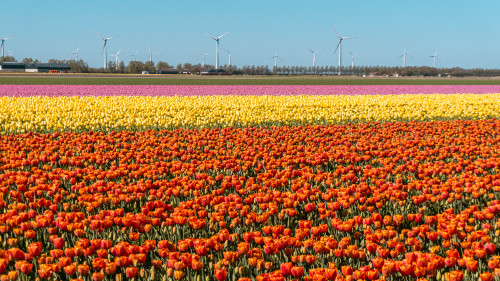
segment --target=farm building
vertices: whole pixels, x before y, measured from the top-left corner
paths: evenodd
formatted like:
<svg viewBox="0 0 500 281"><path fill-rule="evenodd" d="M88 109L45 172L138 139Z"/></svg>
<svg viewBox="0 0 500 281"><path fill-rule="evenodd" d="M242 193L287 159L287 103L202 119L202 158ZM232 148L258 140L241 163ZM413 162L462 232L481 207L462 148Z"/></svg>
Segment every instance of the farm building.
<svg viewBox="0 0 500 281"><path fill-rule="evenodd" d="M71 67L67 64L51 63L28 63L30 64L26 64L26 72L30 72L49 73L66 73L70 72Z"/></svg>
<svg viewBox="0 0 500 281"><path fill-rule="evenodd" d="M5 72L29 72L52 73L66 73L70 72L71 68L68 64L50 63L28 63L8 62L0 63L0 71Z"/></svg>
<svg viewBox="0 0 500 281"><path fill-rule="evenodd" d="M205 69L200 72L201 75L224 75L227 73L222 69L213 69L207 70Z"/></svg>
<svg viewBox="0 0 500 281"><path fill-rule="evenodd" d="M179 74L179 71L176 69L157 69L156 72L156 74Z"/></svg>
<svg viewBox="0 0 500 281"><path fill-rule="evenodd" d="M25 72L25 68L26 64L22 63L14 62L3 62L1 63L0 64L0 70L4 72Z"/></svg>

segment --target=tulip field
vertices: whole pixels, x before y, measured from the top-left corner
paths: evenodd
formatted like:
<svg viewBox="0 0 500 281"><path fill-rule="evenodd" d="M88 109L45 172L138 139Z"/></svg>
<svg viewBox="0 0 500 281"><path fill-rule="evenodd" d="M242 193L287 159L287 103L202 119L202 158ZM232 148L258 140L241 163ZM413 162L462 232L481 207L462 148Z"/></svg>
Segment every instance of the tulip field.
<svg viewBox="0 0 500 281"><path fill-rule="evenodd" d="M137 86L0 85L0 280L194 280L198 281L385 280L478 280L487 281L500 280L500 94L500 86Z"/></svg>

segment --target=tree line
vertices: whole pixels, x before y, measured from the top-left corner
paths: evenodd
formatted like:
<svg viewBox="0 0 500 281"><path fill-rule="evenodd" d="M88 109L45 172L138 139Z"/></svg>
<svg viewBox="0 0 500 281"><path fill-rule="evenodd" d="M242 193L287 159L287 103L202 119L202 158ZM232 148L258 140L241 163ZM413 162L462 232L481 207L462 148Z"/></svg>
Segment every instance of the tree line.
<svg viewBox="0 0 500 281"><path fill-rule="evenodd" d="M438 68L423 66L394 67L386 66L343 66L340 70L343 75L366 76L450 76L458 77L473 76L493 77L494 76L500 76L500 69L486 69L480 68L466 69L458 67L448 68ZM157 70L175 70L180 72L185 70L192 74L199 74L205 69L213 69L215 66L208 64L203 65L189 63L179 64L175 67L170 65L166 62L160 61L155 64L151 61L130 61L127 65L122 61L117 64L113 61L109 61L107 69L89 67L85 61L81 60L64 60L50 59L47 63L62 63L67 64L71 67L71 71L75 73L120 73L139 74L145 71L152 74L157 73ZM240 75L336 75L339 71L337 66L278 66L270 68L266 65L257 66L253 65L246 65L242 67L223 65L219 68L224 70L227 74ZM0 62L17 62L15 58L11 56L0 57ZM39 59L25 58L20 62L27 63L40 63Z"/></svg>

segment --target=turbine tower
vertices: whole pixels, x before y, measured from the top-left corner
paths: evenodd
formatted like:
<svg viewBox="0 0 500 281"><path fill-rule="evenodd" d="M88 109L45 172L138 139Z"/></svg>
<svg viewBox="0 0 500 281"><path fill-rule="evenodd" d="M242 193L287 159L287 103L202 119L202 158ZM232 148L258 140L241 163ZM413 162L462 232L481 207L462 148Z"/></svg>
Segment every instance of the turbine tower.
<svg viewBox="0 0 500 281"><path fill-rule="evenodd" d="M405 47L404 50L403 54L398 57L403 57L403 68L407 67L406 66L406 56L408 56L412 58L415 58L413 57L407 53Z"/></svg>
<svg viewBox="0 0 500 281"><path fill-rule="evenodd" d="M228 34L230 32L227 32L222 35L218 37L214 37L206 33L204 34L207 36L211 38L216 41L216 69L220 68L219 67L219 40L224 36Z"/></svg>
<svg viewBox="0 0 500 281"><path fill-rule="evenodd" d="M116 54L113 54L109 56L114 56L115 58L115 68L118 69L119 55L121 51L120 49Z"/></svg>
<svg viewBox="0 0 500 281"><path fill-rule="evenodd" d="M152 62L153 62L152 57L153 54L157 55L159 53L153 52L152 52L150 48L149 49L149 45L147 48L148 48L149 57L149 61Z"/></svg>
<svg viewBox="0 0 500 281"><path fill-rule="evenodd" d="M223 50L228 53L229 57L229 68L231 68L231 59L232 53L225 49Z"/></svg>
<svg viewBox="0 0 500 281"><path fill-rule="evenodd" d="M106 38L104 37L96 31L96 32L101 38L104 42L103 47L103 51L102 51L104 55L104 69L107 69L107 41L111 39L116 38L116 36L114 37L108 37Z"/></svg>
<svg viewBox="0 0 500 281"><path fill-rule="evenodd" d="M5 54L5 48L4 44L5 40L11 39L14 37L8 37L6 38L0 38L1 43L0 45L2 52L2 58L4 58Z"/></svg>
<svg viewBox="0 0 500 281"><path fill-rule="evenodd" d="M315 68L316 54L321 51L319 50L314 51L310 49L309 50L312 54L313 52L313 63L312 67Z"/></svg>
<svg viewBox="0 0 500 281"><path fill-rule="evenodd" d="M353 54L353 53L349 51L349 52L351 55L351 68L355 67L354 66L354 57L360 55L358 54Z"/></svg>
<svg viewBox="0 0 500 281"><path fill-rule="evenodd" d="M437 49L434 54L434 55L428 57L432 57L433 59L433 66L435 69L436 65L437 51Z"/></svg>
<svg viewBox="0 0 500 281"><path fill-rule="evenodd" d="M332 27L336 34L338 38L338 44L334 52L334 55L336 52L338 48L339 52L339 56L338 71L338 75L341 75L341 54L342 44L342 40L347 39L351 39L356 37L344 37L340 36L338 32Z"/></svg>
<svg viewBox="0 0 500 281"><path fill-rule="evenodd" d="M277 68L277 61L278 59L282 60L281 59L278 55L278 49L276 49L276 53L275 56L270 57L273 59L274 59L275 62L274 67Z"/></svg>
<svg viewBox="0 0 500 281"><path fill-rule="evenodd" d="M209 53L205 53L202 57L202 65L203 69L205 65L205 56L209 55L207 54Z"/></svg>

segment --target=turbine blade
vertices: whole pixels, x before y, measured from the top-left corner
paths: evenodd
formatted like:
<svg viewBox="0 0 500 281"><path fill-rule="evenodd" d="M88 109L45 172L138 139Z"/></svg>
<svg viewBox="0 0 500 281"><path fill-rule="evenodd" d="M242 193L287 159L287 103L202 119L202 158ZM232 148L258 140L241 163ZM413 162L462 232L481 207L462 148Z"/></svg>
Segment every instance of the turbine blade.
<svg viewBox="0 0 500 281"><path fill-rule="evenodd" d="M213 40L217 40L218 39L206 33L205 34L206 36L212 38Z"/></svg>
<svg viewBox="0 0 500 281"><path fill-rule="evenodd" d="M406 55L414 59L416 59L414 57L407 53Z"/></svg>
<svg viewBox="0 0 500 281"><path fill-rule="evenodd" d="M358 37L342 37L342 39L351 39L356 38Z"/></svg>
<svg viewBox="0 0 500 281"><path fill-rule="evenodd" d="M217 38L218 39L219 39L228 34L230 32L227 32Z"/></svg>
<svg viewBox="0 0 500 281"><path fill-rule="evenodd" d="M336 53L341 43L341 40L339 40L339 42L334 52L334 55Z"/></svg>
<svg viewBox="0 0 500 281"><path fill-rule="evenodd" d="M106 39L100 34L96 31L95 31L104 41Z"/></svg>
<svg viewBox="0 0 500 281"><path fill-rule="evenodd" d="M341 37L338 32L337 32L333 26L332 27L333 29L339 39L341 38Z"/></svg>

